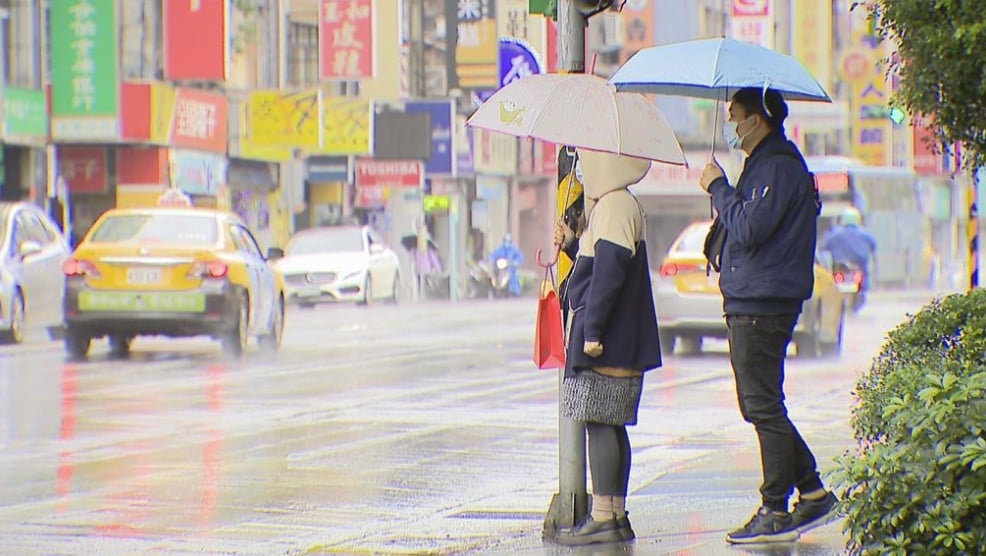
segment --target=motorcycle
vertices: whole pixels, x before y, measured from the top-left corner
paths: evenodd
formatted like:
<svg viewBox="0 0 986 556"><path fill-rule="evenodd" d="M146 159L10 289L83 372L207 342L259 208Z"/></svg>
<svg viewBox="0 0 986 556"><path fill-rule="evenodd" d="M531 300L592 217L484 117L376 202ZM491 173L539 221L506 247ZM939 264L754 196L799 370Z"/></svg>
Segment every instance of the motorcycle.
<svg viewBox="0 0 986 556"><path fill-rule="evenodd" d="M508 259L502 257L495 260L491 281L494 297L499 298L511 296L510 288L511 272L511 265Z"/></svg>
<svg viewBox="0 0 986 556"><path fill-rule="evenodd" d="M865 301L865 289L864 285L865 277L865 272L860 268L850 263L839 262L834 264L833 271L833 276L837 289L842 295L853 315L858 313Z"/></svg>
<svg viewBox="0 0 986 556"><path fill-rule="evenodd" d="M482 298L491 298L493 295L493 285L494 283L492 270L490 265L486 260L482 260L470 264L466 296L471 299Z"/></svg>

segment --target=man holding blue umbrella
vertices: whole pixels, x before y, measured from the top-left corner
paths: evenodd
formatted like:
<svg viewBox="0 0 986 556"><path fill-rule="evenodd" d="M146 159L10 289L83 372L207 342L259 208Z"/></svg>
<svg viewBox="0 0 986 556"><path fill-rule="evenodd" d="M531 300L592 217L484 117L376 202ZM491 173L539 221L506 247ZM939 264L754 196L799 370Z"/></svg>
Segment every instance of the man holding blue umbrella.
<svg viewBox="0 0 986 556"><path fill-rule="evenodd" d="M726 541L736 544L795 541L803 531L824 523L834 508L837 498L823 487L813 454L786 413L783 388L785 354L804 302L813 295L813 270L820 203L814 181L799 150L783 133L788 106L780 93L772 89L751 87L737 90L729 107L729 119L724 126L724 137L732 148L744 150L748 156L738 182L732 187L714 158L704 169L699 185L710 194L725 236L720 260L720 288L723 294L730 353L740 409L744 419L754 425L759 440L763 471L762 506L744 526L728 533ZM800 497L789 513L789 498L796 487Z"/></svg>

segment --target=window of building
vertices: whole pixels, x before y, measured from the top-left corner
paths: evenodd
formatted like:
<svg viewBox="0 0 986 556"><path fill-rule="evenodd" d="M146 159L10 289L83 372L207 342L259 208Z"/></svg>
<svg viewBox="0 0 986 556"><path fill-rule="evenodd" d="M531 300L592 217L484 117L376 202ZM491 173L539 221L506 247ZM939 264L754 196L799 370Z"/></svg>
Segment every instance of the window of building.
<svg viewBox="0 0 986 556"><path fill-rule="evenodd" d="M303 87L318 83L318 27L313 23L291 22L289 26L287 39L288 45L287 77L289 87Z"/></svg>

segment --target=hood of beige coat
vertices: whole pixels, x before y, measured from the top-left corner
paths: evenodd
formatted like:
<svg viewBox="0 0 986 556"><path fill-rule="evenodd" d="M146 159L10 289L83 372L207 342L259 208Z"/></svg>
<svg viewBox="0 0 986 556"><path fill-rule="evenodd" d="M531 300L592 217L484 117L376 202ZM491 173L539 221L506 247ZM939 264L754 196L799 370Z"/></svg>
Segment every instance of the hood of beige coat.
<svg viewBox="0 0 986 556"><path fill-rule="evenodd" d="M644 159L597 151L578 149L578 159L581 167L583 180L583 189L585 197L585 211L588 215L600 197L608 193L626 188L640 181L647 173L651 165L651 161Z"/></svg>

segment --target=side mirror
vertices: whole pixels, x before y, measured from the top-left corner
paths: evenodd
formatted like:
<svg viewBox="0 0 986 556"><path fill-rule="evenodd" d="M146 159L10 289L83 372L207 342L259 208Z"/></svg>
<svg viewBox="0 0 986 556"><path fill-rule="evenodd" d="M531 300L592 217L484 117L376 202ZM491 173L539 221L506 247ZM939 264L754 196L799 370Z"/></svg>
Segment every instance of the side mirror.
<svg viewBox="0 0 986 556"><path fill-rule="evenodd" d="M19 255L22 260L30 256L38 254L42 251L42 246L37 242L28 240L21 243L18 250Z"/></svg>
<svg viewBox="0 0 986 556"><path fill-rule="evenodd" d="M383 246L379 244L375 243L373 243L372 245L371 243L369 250L371 254L382 254L385 250Z"/></svg>
<svg viewBox="0 0 986 556"><path fill-rule="evenodd" d="M285 254L283 249L276 247L272 247L268 249L267 256L267 260L274 260L278 259L283 258Z"/></svg>

